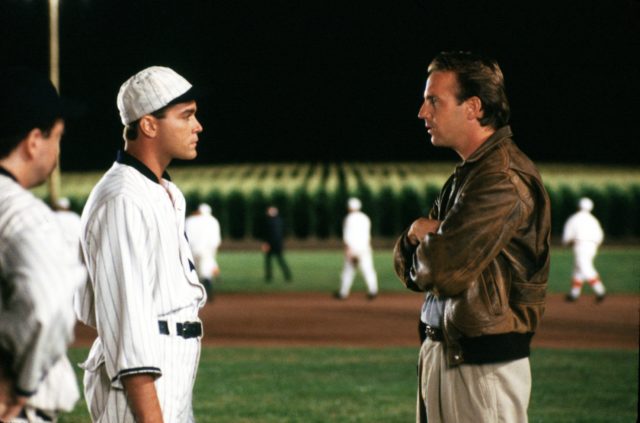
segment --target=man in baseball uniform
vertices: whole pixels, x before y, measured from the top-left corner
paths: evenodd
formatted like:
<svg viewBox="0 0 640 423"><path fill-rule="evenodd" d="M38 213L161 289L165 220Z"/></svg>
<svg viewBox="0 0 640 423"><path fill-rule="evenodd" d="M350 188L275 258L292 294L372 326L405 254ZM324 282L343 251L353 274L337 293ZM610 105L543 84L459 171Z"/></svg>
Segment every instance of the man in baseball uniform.
<svg viewBox="0 0 640 423"><path fill-rule="evenodd" d="M587 281L592 288L596 295L596 302L600 302L604 300L605 296L605 288L597 271L594 266L593 261L597 253L598 248L604 238L604 234L601 226L597 219L591 214L594 205L591 199L585 197L579 200L578 211L568 218L563 231L563 244L573 246L574 258L574 266L571 291L567 294L566 301L571 302L575 301L579 298L584 282Z"/></svg>
<svg viewBox="0 0 640 423"><path fill-rule="evenodd" d="M55 208L55 215L62 228L67 249L71 252L76 260L75 262L77 270L84 281L88 276L87 271L83 261L81 248L80 245L80 230L81 226L80 217L78 214L71 210L69 198L61 197L56 201Z"/></svg>
<svg viewBox="0 0 640 423"><path fill-rule="evenodd" d="M217 251L221 242L221 238L220 225L218 221L212 214L211 207L204 203L199 205L198 209L190 216L186 220L186 232L195 261L197 273L207 292L208 303L213 300L213 282L220 275L220 270L216 259Z"/></svg>
<svg viewBox="0 0 640 423"><path fill-rule="evenodd" d="M66 356L67 345L72 341L75 322L72 304L74 291L82 281L74 268L75 257L66 249L62 231L49 207L30 193L28 189L42 184L54 169L58 159L60 141L64 130L61 105L56 91L49 80L25 69L11 69L0 72L3 86L0 99L0 421L21 422L36 422L55 421L60 411L71 411L79 396L75 374Z"/></svg>
<svg viewBox="0 0 640 423"><path fill-rule="evenodd" d="M341 286L339 291L335 297L339 299L346 299L349 295L356 273L357 267L361 270L367 285L369 299L374 299L378 293L377 275L373 263L371 243L371 222L368 216L361 211L361 203L359 199L351 197L348 201L348 214L344 220L343 229L343 239L345 246L345 252L344 265L341 277Z"/></svg>
<svg viewBox="0 0 640 423"><path fill-rule="evenodd" d="M122 84L117 97L117 103L124 129L124 150L118 152L116 161L93 189L82 213L81 243L91 281L78 296L77 312L81 320L97 329L98 336L83 364L85 395L93 422L123 423L147 421L174 423L193 422L192 391L199 359L202 328L197 313L206 301L205 289L198 280L193 258L185 234L185 198L165 171L172 159L190 160L195 158L198 135L203 129L196 117L197 106L192 85L172 69L155 66L140 71Z"/></svg>

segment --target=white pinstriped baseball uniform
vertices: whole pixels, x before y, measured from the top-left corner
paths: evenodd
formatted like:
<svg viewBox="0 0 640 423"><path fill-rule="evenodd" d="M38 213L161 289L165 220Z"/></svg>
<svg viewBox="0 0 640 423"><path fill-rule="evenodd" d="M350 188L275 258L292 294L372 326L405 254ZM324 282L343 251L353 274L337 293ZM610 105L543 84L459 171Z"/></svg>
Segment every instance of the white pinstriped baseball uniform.
<svg viewBox="0 0 640 423"><path fill-rule="evenodd" d="M53 415L61 411L71 411L79 396L75 375L65 354L67 346L72 340L75 321L72 305L73 294L81 281L81 274L74 266L74 258L65 247L62 231L54 215L48 207L17 183L9 173L0 168L0 292L4 293L0 306L0 349L7 350L13 356L13 370L17 376L17 392L22 395L31 395L24 410L29 414L37 409ZM9 291L12 295L4 296Z"/></svg>
<svg viewBox="0 0 640 423"><path fill-rule="evenodd" d="M85 371L84 382L85 396L94 422L134 422L121 383L121 376L145 373L158 375L155 384L165 422L193 422L192 393L200 352L200 336L187 339L175 335L176 322L198 321L198 311L206 301L206 294L196 275L191 252L184 234L185 199L177 187L164 174L160 184L152 172L140 161L121 151L116 162L93 189L82 214L82 246L91 281L76 302L77 312L82 321L97 328L98 336L83 367ZM171 335L159 334L159 320L167 321Z"/></svg>

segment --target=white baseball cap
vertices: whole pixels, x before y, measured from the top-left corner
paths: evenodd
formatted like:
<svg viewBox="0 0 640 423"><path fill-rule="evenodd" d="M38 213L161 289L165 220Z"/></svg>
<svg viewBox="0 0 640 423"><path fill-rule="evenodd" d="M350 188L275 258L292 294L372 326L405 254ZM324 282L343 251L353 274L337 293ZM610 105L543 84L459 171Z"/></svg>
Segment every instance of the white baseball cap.
<svg viewBox="0 0 640 423"><path fill-rule="evenodd" d="M205 214L209 215L212 213L212 209L211 208L208 204L204 203L203 203L199 205L198 210L201 214Z"/></svg>
<svg viewBox="0 0 640 423"><path fill-rule="evenodd" d="M62 198L58 198L56 202L56 206L63 209L68 209L70 206L70 201L69 199L65 197L60 197Z"/></svg>
<svg viewBox="0 0 640 423"><path fill-rule="evenodd" d="M360 200L357 198L350 198L348 201L348 209L353 210L360 210L362 205Z"/></svg>
<svg viewBox="0 0 640 423"><path fill-rule="evenodd" d="M168 105L193 100L194 96L189 94L192 90L192 85L184 78L170 68L158 66L152 66L139 72L127 80L120 88L117 98L117 103L122 123L126 125L139 119L146 114L152 113Z"/></svg>
<svg viewBox="0 0 640 423"><path fill-rule="evenodd" d="M584 197L579 200L579 208L580 210L589 211L589 212L593 210L594 205L592 200L586 197Z"/></svg>

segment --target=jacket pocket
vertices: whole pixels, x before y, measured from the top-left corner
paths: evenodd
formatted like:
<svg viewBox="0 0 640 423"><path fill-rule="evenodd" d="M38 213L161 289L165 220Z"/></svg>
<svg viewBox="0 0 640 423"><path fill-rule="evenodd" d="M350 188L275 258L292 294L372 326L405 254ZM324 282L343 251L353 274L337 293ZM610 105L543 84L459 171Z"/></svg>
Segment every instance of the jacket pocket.
<svg viewBox="0 0 640 423"><path fill-rule="evenodd" d="M478 282L480 283L479 292L488 312L496 316L502 315L507 304L508 304L506 291L504 283L498 283L495 272L481 272Z"/></svg>

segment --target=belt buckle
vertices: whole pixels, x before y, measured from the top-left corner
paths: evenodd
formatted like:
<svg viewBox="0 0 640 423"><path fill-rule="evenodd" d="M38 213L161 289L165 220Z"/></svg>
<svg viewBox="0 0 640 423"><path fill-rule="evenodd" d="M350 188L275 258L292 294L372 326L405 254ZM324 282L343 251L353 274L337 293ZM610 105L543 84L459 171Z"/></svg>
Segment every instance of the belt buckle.
<svg viewBox="0 0 640 423"><path fill-rule="evenodd" d="M434 330L431 326L427 326L426 329L426 333L428 337L432 339L435 335L435 331Z"/></svg>
<svg viewBox="0 0 640 423"><path fill-rule="evenodd" d="M182 323L177 323L176 326L178 336L185 338L190 338L197 337L202 335L202 325L198 322L186 322Z"/></svg>
<svg viewBox="0 0 640 423"><path fill-rule="evenodd" d="M426 329L425 329L427 337L431 339L431 340L438 341L440 337L438 336L439 334L437 328L431 327L430 325L426 325Z"/></svg>

